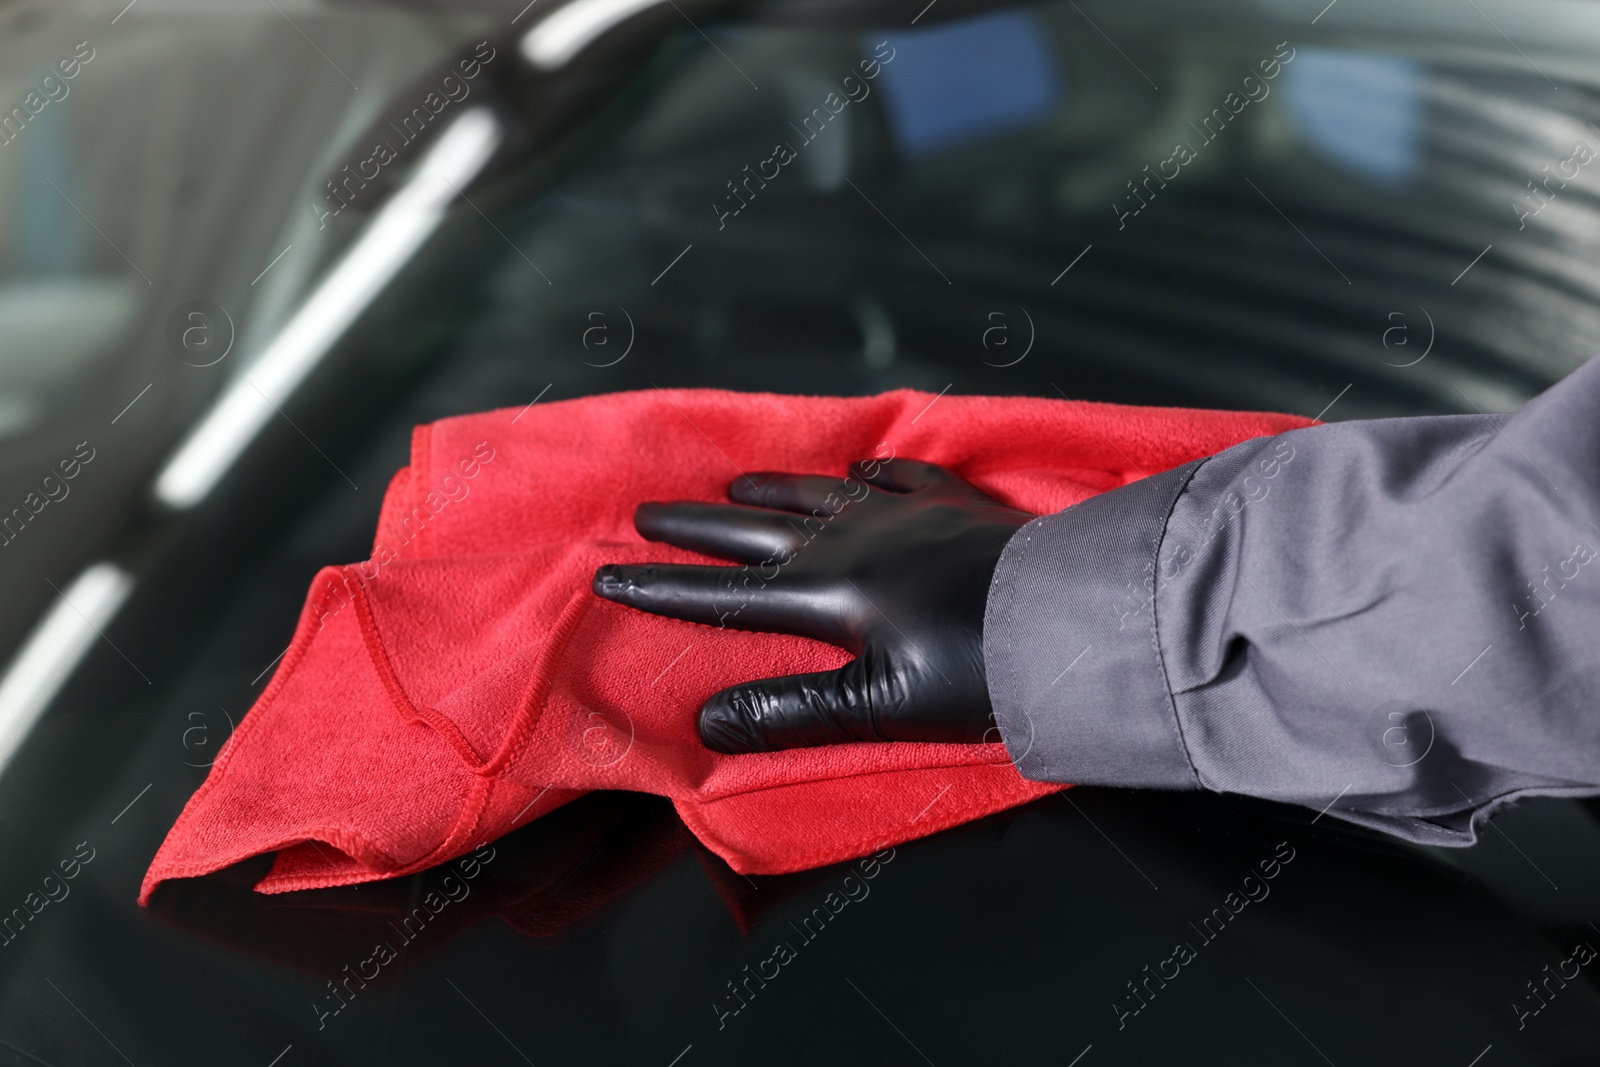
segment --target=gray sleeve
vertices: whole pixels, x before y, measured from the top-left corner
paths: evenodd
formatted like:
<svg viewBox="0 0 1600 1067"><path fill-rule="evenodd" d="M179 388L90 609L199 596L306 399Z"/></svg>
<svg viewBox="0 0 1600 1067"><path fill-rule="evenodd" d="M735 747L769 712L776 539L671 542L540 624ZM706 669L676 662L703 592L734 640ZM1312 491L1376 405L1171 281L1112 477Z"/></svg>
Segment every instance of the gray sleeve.
<svg viewBox="0 0 1600 1067"><path fill-rule="evenodd" d="M1600 363L1597 358L1514 414L1376 420L1319 426L1243 443L1220 454L1125 486L1024 526L1007 546L991 586L983 637L989 684L1001 731L1020 772L1036 780L1230 792L1294 803L1423 843L1466 846L1492 810L1521 796L1600 794Z"/></svg>

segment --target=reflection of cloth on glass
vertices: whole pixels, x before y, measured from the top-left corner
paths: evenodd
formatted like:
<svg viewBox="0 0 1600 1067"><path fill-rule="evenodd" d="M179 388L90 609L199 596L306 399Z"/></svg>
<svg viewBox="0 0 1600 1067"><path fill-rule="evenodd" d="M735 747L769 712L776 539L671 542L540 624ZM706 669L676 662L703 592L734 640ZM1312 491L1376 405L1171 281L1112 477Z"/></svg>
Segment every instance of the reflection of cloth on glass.
<svg viewBox="0 0 1600 1067"><path fill-rule="evenodd" d="M1122 407L1051 400L941 397L906 390L860 400L656 390L443 420L415 431L411 465L395 477L385 498L371 562L322 570L313 584L289 652L161 847L144 881L141 900L163 879L199 875L272 850L277 861L256 888L268 892L356 883L410 873L455 857L593 789L625 789L666 795L693 833L741 873L775 873L825 865L1005 809L1059 788L1022 779L1000 745L867 744L737 756L713 754L698 742L695 711L711 692L754 677L836 668L849 658L842 650L797 637L749 633L655 617L600 600L589 593L590 574L602 562L705 562L690 552L642 542L630 525L635 505L649 499L721 500L739 472L770 469L842 473L850 460L891 454L942 463L1007 504L1044 513L1250 438L1305 424L1290 416Z"/></svg>
<svg viewBox="0 0 1600 1067"><path fill-rule="evenodd" d="M271 865L266 857L213 878L176 881L151 898L151 913L195 937L323 979L374 955L375 945L387 944L396 954L369 983L380 987L427 959L465 929L495 919L525 936L555 937L691 852L701 859L710 882L739 929L747 931L755 916L793 895L804 874L764 880L760 890L699 849L671 807L656 797L610 791L592 794L541 819L521 831L426 872L420 877L296 894L264 896L247 888Z"/></svg>

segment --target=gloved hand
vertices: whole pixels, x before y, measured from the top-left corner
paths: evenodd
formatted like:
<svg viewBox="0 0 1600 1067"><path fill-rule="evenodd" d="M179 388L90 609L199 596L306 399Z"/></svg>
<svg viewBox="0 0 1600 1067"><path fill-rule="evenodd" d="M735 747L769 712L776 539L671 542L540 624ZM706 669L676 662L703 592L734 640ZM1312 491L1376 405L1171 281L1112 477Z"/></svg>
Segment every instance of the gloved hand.
<svg viewBox="0 0 1600 1067"><path fill-rule="evenodd" d="M689 502L640 504L634 525L645 538L745 564L738 567L679 565L611 565L596 570L593 591L605 598L664 616L741 629L794 634L829 642L857 655L839 670L765 679L721 690L706 701L699 714L700 739L714 751L737 753L855 741L977 742L998 740L984 670L981 634L990 579L1007 540L1033 515L1004 506L938 465L892 458L854 464L847 478L756 472L733 481L728 494L739 506Z"/></svg>

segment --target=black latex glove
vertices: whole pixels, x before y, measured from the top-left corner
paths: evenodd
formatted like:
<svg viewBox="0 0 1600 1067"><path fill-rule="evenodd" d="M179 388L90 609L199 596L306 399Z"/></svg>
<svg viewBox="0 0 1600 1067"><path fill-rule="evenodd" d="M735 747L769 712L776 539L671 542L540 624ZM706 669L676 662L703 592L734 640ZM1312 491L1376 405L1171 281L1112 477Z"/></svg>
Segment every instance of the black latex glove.
<svg viewBox="0 0 1600 1067"><path fill-rule="evenodd" d="M714 751L737 753L855 741L997 741L984 669L981 634L989 585L1004 545L1032 515L1002 505L943 468L918 461L893 459L858 463L847 478L757 472L733 481L728 495L741 506L690 502L640 504L634 522L642 536L747 566L615 565L598 568L592 587L602 597L660 615L738 629L796 634L834 644L857 655L839 670L765 679L724 689L705 701L699 719L700 737Z"/></svg>

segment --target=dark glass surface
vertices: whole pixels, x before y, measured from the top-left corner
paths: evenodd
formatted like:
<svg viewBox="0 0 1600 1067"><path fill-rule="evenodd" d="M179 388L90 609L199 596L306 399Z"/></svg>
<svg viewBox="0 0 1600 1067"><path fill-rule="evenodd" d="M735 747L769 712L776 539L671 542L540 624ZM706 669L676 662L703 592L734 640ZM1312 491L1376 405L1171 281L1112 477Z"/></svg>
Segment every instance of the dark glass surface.
<svg viewBox="0 0 1600 1067"><path fill-rule="evenodd" d="M1600 829L1593 804L1541 799L1502 815L1471 851L1412 848L1280 806L1229 798L1083 789L896 849L837 916L813 916L856 865L780 877L741 877L691 839L661 798L595 794L502 840L467 895L410 939L394 924L445 872L350 889L263 896L248 889L261 863L162 889L148 910L133 903L142 872L219 745L265 684L317 567L364 557L387 476L406 462L410 426L451 414L656 385L856 395L895 387L1287 411L1338 418L1510 409L1600 349L1600 232L1592 164L1600 29L1581 5L1322 4L775 4L652 7L553 70L535 70L520 44L551 12L541 5L306 4L224 11L144 2L127 9L0 5L0 110L24 103L52 63L87 39L95 55L0 151L0 502L21 504L49 468L87 439L97 459L0 550L0 654L11 659L85 567L109 560L133 586L0 775L0 915L20 906L61 861L93 853L69 888L0 945L0 1063L515 1064L958 1063L1585 1064L1600 1059L1596 966L1535 1000L1529 990L1584 942L1600 948ZM271 341L414 177L426 140L318 228L320 191L482 40L497 49L472 84L501 134L494 156L211 490L190 507L161 502L152 488L167 459L229 386L259 371ZM210 366L170 336L172 315L197 300L223 310L237 346ZM864 97L833 112L827 99L883 41L894 52ZM397 953L339 1012L329 989L381 943ZM796 158L730 198L783 141ZM1245 882L1266 859L1292 854L1269 882ZM1221 930L1209 914L1254 893Z"/></svg>

